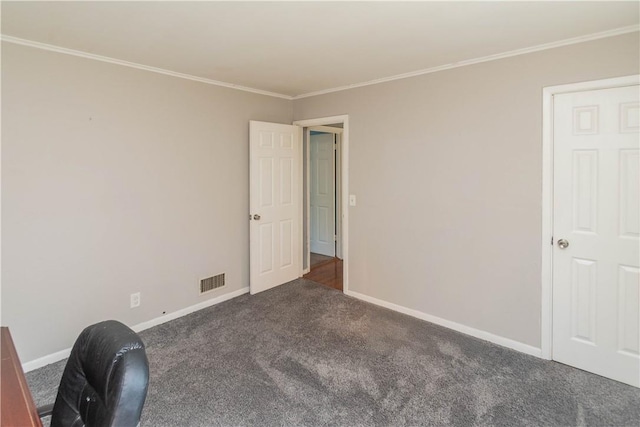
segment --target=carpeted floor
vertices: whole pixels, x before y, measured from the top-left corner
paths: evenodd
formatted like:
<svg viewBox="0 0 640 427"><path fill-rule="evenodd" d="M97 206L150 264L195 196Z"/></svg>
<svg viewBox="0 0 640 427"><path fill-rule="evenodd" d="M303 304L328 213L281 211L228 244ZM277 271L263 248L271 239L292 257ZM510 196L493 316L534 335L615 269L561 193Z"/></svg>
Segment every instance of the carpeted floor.
<svg viewBox="0 0 640 427"><path fill-rule="evenodd" d="M640 390L570 367L529 356L345 296L339 292L305 280L298 280L254 296L245 295L142 332L150 362L151 382L142 420L142 426L399 426L403 425L606 426L638 426L640 421ZM37 404L53 401L64 361L28 373L27 377Z"/></svg>

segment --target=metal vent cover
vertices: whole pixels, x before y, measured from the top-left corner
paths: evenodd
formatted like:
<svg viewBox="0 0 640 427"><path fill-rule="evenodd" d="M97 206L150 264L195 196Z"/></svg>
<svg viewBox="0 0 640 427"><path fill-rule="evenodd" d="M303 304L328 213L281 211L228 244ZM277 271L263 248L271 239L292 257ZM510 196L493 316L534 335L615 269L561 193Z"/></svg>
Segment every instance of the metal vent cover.
<svg viewBox="0 0 640 427"><path fill-rule="evenodd" d="M204 279L201 280L200 285L200 293L204 293L212 290L218 288L225 286L225 274L223 273L221 274Z"/></svg>

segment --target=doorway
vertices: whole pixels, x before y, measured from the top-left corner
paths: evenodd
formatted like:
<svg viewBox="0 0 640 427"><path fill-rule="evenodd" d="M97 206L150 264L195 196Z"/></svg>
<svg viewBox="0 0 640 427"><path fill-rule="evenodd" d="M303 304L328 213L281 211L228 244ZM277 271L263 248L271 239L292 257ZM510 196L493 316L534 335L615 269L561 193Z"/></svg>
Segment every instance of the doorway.
<svg viewBox="0 0 640 427"><path fill-rule="evenodd" d="M545 88L545 104L543 219L543 236L543 273L542 352L544 357L636 386L640 385L640 260L638 241L640 236L639 159L640 106L638 96L638 76Z"/></svg>
<svg viewBox="0 0 640 427"><path fill-rule="evenodd" d="M325 129L307 128L309 155L309 192L309 233L311 257L310 267L314 266L314 259L322 259L321 256L332 258L336 256L337 252L336 247L338 243L337 239L339 218L338 209L338 179L336 166L339 134L330 131L334 129L337 131L342 129L325 127Z"/></svg>
<svg viewBox="0 0 640 427"><path fill-rule="evenodd" d="M303 237L302 254L304 278L344 292L347 288L346 272L347 254L348 213L346 209L347 191L347 178L346 174L348 139L348 116L338 116L321 119L299 121L293 123L303 128Z"/></svg>

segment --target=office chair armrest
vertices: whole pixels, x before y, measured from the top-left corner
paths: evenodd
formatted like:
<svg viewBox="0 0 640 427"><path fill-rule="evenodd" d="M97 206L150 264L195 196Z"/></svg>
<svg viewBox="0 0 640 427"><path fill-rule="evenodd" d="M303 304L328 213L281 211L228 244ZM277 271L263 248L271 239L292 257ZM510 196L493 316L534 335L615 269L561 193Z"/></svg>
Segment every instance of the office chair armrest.
<svg viewBox="0 0 640 427"><path fill-rule="evenodd" d="M44 405L37 408L38 416L41 418L48 416L50 416L52 413L53 408L54 404L52 403L50 404Z"/></svg>

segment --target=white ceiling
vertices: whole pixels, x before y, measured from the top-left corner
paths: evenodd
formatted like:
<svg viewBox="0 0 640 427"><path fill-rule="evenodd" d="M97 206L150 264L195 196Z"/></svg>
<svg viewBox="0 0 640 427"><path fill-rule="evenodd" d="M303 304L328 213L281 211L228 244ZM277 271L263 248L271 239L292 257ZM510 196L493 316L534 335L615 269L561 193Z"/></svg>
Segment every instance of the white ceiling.
<svg viewBox="0 0 640 427"><path fill-rule="evenodd" d="M273 2L2 2L2 34L222 82L293 96L347 86L573 38L638 25L640 2Z"/></svg>

